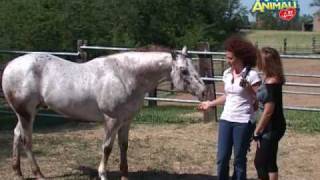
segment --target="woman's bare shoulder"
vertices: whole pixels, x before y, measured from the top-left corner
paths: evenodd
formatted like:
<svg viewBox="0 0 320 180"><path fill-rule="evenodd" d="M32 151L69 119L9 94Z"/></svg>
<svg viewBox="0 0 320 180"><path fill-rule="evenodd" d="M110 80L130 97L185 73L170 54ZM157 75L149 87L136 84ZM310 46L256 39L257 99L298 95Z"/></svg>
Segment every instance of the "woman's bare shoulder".
<svg viewBox="0 0 320 180"><path fill-rule="evenodd" d="M265 83L268 84L277 84L281 83L280 78L275 76L271 77L267 77L265 80Z"/></svg>

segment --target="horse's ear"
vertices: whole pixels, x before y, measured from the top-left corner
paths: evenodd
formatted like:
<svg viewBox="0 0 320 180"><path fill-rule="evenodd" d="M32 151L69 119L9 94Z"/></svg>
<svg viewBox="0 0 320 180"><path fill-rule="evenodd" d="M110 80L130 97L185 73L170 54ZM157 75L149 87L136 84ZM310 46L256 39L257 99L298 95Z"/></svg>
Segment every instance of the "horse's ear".
<svg viewBox="0 0 320 180"><path fill-rule="evenodd" d="M173 60L176 60L177 54L175 51L171 51L171 55Z"/></svg>
<svg viewBox="0 0 320 180"><path fill-rule="evenodd" d="M184 46L181 52L183 54L181 55L187 56L187 48L188 47Z"/></svg>

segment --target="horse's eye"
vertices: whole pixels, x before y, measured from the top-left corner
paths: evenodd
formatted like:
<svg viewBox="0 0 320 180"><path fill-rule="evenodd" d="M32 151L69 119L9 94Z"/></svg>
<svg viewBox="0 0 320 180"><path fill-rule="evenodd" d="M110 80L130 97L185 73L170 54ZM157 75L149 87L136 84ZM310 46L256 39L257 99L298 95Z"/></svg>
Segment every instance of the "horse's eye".
<svg viewBox="0 0 320 180"><path fill-rule="evenodd" d="M182 75L186 75L185 76L189 75L189 71L185 69L181 71Z"/></svg>

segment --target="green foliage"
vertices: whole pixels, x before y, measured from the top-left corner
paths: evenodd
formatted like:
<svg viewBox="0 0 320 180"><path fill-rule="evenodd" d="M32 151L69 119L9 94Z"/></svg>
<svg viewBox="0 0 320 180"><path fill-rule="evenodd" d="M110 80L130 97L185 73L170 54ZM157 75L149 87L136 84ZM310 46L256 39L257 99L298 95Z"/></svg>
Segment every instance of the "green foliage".
<svg viewBox="0 0 320 180"><path fill-rule="evenodd" d="M67 0L1 0L0 5L0 49L12 49L44 51L68 51L75 50L76 39L86 39L91 44L110 46L127 46L131 47L142 46L149 44L157 44L174 47L180 47L185 44L193 47L197 41L208 41L212 44L220 42L227 36L235 31L242 24L243 16L247 13L239 4L239 0L224 1L214 0L114 0L107 1L101 0Z"/></svg>
<svg viewBox="0 0 320 180"><path fill-rule="evenodd" d="M320 0L313 0L313 2L309 5L312 6L320 7Z"/></svg>
<svg viewBox="0 0 320 180"><path fill-rule="evenodd" d="M296 111L289 110L285 112L285 116L287 120L287 124L288 128L293 129L298 131L311 133L320 132L320 113L318 112L314 112Z"/></svg>
<svg viewBox="0 0 320 180"><path fill-rule="evenodd" d="M305 19L305 16L307 15L301 16L299 14L299 12L297 12L297 14L292 20L288 21L281 20L279 16L279 12L277 11L267 11L263 13L257 13L256 15L257 23L255 28L257 29L272 30L300 30Z"/></svg>

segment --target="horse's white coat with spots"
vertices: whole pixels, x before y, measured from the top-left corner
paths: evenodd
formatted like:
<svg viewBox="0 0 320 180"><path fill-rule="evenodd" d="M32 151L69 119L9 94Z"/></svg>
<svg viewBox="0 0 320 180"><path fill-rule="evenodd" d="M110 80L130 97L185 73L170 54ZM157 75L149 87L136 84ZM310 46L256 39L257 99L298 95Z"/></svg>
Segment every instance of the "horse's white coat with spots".
<svg viewBox="0 0 320 180"><path fill-rule="evenodd" d="M186 48L184 48L181 54L177 54L173 55L167 52L129 52L116 54L104 57L97 58L85 63L75 63L47 54L39 53L29 54L16 58L8 64L3 73L2 84L4 94L9 104L15 112L18 119L18 123L15 129L13 152L13 168L17 176L22 178L22 173L20 167L20 145L24 145L28 158L31 160L33 173L39 178L44 178L31 150L32 146L32 124L38 107L42 106L46 106L61 114L73 118L88 121L101 121L105 122L105 135L104 142L102 146L104 152L99 167L99 175L102 179L106 179L106 165L113 143L116 134L118 133L119 145L121 153L120 169L122 173L122 178L126 179L128 174L127 155L128 137L129 127L131 120L141 107L143 103L143 99L146 93L154 88L160 81L171 79L177 89L186 90L201 98L205 90L204 84L192 65L190 59L186 57Z"/></svg>

